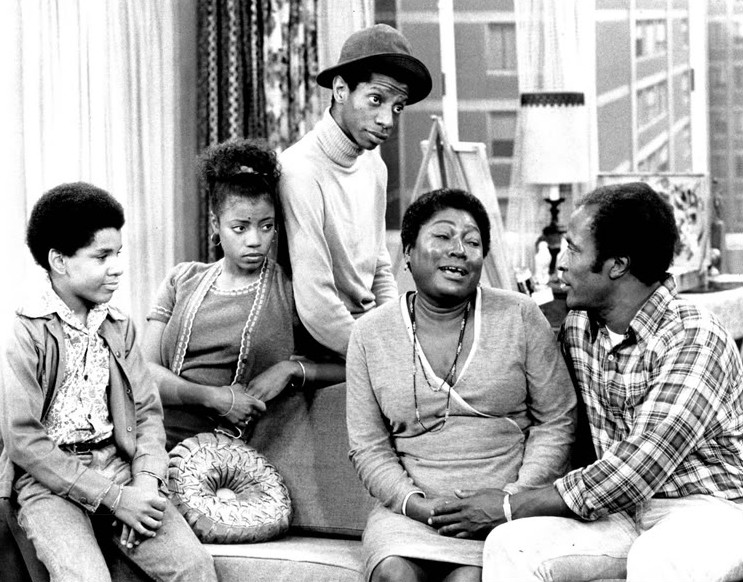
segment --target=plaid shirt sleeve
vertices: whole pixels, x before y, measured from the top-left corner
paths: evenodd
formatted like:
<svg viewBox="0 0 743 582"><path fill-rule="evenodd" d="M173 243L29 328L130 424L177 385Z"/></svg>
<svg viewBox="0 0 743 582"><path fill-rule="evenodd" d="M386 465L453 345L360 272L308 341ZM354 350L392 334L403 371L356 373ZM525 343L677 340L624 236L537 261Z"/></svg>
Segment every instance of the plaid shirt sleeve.
<svg viewBox="0 0 743 582"><path fill-rule="evenodd" d="M694 452L705 447L723 433L723 425L739 412L740 405L731 401L739 400L740 360L733 343L716 321L703 318L691 325L653 339L645 348L636 345L632 373L616 374L610 378L609 392L615 391L614 402L609 395L603 418L592 419L594 433L604 431L612 424L607 418L614 416L620 419L611 443L597 461L587 467L573 471L554 484L570 509L584 519L593 520L611 513L629 508L657 494L669 497L709 492L709 483L726 485L733 478L726 468L703 463Z"/></svg>

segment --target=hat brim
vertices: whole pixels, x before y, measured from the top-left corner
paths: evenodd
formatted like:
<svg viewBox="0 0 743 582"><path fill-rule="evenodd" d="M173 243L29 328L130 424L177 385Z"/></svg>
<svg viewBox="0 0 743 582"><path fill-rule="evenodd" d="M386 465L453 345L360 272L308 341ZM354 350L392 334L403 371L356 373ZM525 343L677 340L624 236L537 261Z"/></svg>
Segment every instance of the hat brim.
<svg viewBox="0 0 743 582"><path fill-rule="evenodd" d="M392 77L408 86L408 94L407 105L411 105L424 99L430 94L432 87L432 79L428 70L424 64L413 56L397 53L390 53L367 56L345 62L325 69L318 74L316 80L319 85L326 88L332 88L333 79L347 71L364 67L368 68L374 72Z"/></svg>

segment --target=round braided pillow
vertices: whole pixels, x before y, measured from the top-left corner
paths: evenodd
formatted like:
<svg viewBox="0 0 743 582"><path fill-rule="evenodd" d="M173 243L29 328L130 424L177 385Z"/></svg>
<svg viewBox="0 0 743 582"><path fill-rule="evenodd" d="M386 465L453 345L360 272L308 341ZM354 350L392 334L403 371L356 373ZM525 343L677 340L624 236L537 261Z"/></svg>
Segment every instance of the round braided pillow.
<svg viewBox="0 0 743 582"><path fill-rule="evenodd" d="M239 440L220 434L200 433L181 442L171 450L168 475L171 499L202 542L209 543L248 543L265 541L281 535L288 529L291 517L291 503L288 491L280 475L263 455Z"/></svg>

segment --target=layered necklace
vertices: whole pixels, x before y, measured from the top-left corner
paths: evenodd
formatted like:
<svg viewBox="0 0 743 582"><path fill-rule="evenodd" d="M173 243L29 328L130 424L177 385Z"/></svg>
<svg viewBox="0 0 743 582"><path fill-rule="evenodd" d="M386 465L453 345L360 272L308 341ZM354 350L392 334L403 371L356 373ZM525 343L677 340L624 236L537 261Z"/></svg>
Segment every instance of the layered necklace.
<svg viewBox="0 0 743 582"><path fill-rule="evenodd" d="M442 390L445 383L449 384L443 421L439 424L428 428L421 419L418 403L417 394L417 366L416 362L417 350L417 329L415 315L415 304L417 293L414 293L410 302L409 309L413 339L413 384L415 411L416 421L423 428L425 432L437 432L443 429L449 417L450 407L451 387L456 379L456 375L458 359L462 350L464 337L469 314L471 309L471 301L467 302L460 326L459 336L454 359L450 369L444 377L441 384L438 388L432 385L425 371L425 367L419 357L420 366L427 384L435 392Z"/></svg>

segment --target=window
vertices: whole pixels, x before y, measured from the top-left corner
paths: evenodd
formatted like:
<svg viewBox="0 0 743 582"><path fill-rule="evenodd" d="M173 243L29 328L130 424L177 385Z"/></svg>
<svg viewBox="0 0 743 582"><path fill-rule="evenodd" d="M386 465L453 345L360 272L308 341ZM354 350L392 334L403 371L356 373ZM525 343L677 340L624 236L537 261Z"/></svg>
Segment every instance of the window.
<svg viewBox="0 0 743 582"><path fill-rule="evenodd" d="M689 49L689 26L688 19L684 18L679 21L679 27L681 38L681 44L684 49Z"/></svg>
<svg viewBox="0 0 743 582"><path fill-rule="evenodd" d="M739 65L736 65L733 70L734 78L734 84L736 89L743 90L743 66Z"/></svg>
<svg viewBox="0 0 743 582"><path fill-rule="evenodd" d="M667 35L666 22L663 20L644 20L636 22L636 35L635 39L636 57L643 57L662 54L666 52L667 48Z"/></svg>
<svg viewBox="0 0 743 582"><path fill-rule="evenodd" d="M732 113L733 117L733 121L734 131L738 136L743 136L743 111L737 110Z"/></svg>
<svg viewBox="0 0 743 582"><path fill-rule="evenodd" d="M725 46L725 25L721 22L713 22L709 24L708 32L709 30L709 49L723 49Z"/></svg>
<svg viewBox="0 0 743 582"><path fill-rule="evenodd" d="M515 133L516 129L516 112L491 112L489 118L489 134L491 137L490 144L491 148L490 157L495 158L511 157L513 154Z"/></svg>
<svg viewBox="0 0 743 582"><path fill-rule="evenodd" d="M725 71L723 67L719 66L710 66L709 69L710 83L713 88L725 88L726 84Z"/></svg>
<svg viewBox="0 0 743 582"><path fill-rule="evenodd" d="M712 115L711 124L713 132L712 135L714 137L719 137L724 138L727 133L727 122L724 114L714 113Z"/></svg>
<svg viewBox="0 0 743 582"><path fill-rule="evenodd" d="M488 73L507 71L511 72L515 72L517 68L515 23L490 23L487 30L486 51L486 69Z"/></svg>
<svg viewBox="0 0 743 582"><path fill-rule="evenodd" d="M711 164L712 176L718 179L724 178L727 174L727 160L725 156L719 154L711 155Z"/></svg>
<svg viewBox="0 0 743 582"><path fill-rule="evenodd" d="M643 159L638 162L638 171L643 172L667 172L669 168L669 148L667 143L666 143Z"/></svg>
<svg viewBox="0 0 743 582"><path fill-rule="evenodd" d="M668 95L667 84L666 80L638 91L637 99L638 103L638 123L641 128L655 121L666 113L668 109L667 101Z"/></svg>
<svg viewBox="0 0 743 582"><path fill-rule="evenodd" d="M743 21L738 20L733 22L733 42L736 47L743 47Z"/></svg>

